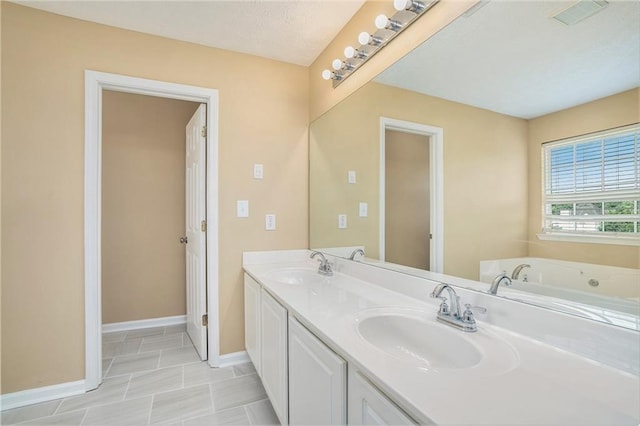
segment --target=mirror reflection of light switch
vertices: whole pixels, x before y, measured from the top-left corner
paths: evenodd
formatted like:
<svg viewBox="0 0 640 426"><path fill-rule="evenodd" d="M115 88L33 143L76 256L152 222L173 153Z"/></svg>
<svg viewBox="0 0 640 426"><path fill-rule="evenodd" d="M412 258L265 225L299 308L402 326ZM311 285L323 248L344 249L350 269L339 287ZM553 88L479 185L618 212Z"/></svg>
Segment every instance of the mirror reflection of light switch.
<svg viewBox="0 0 640 426"><path fill-rule="evenodd" d="M354 171L348 171L348 183L353 184L357 183L356 182L356 172Z"/></svg>
<svg viewBox="0 0 640 426"><path fill-rule="evenodd" d="M360 202L359 205L359 216L362 217L367 217L368 215L368 204L363 202Z"/></svg>
<svg viewBox="0 0 640 426"><path fill-rule="evenodd" d="M249 201L247 200L238 200L237 203L237 217L241 218L245 218L249 217Z"/></svg>
<svg viewBox="0 0 640 426"><path fill-rule="evenodd" d="M345 214L339 214L338 217L338 228L341 229L346 229L347 227L347 215Z"/></svg>

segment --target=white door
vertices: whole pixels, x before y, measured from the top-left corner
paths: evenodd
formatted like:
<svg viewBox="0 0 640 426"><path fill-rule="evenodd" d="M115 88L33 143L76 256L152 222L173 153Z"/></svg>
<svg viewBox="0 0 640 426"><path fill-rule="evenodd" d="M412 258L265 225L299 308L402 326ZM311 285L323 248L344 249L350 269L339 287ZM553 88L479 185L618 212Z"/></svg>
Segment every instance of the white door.
<svg viewBox="0 0 640 426"><path fill-rule="evenodd" d="M202 317L207 313L206 295L206 225L204 221L206 217L206 189L205 185L206 173L206 105L202 104L198 108L186 127L186 272L187 332L202 360L207 360L207 328Z"/></svg>

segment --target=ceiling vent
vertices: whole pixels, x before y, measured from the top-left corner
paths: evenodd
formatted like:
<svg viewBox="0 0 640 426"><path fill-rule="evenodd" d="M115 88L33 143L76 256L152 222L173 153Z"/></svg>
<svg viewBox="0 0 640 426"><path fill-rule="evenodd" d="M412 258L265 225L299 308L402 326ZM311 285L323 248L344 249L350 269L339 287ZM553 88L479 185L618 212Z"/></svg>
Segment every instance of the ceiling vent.
<svg viewBox="0 0 640 426"><path fill-rule="evenodd" d="M568 26L573 25L591 16L604 8L608 5L607 1L601 0L579 0L571 6L552 16L553 19Z"/></svg>

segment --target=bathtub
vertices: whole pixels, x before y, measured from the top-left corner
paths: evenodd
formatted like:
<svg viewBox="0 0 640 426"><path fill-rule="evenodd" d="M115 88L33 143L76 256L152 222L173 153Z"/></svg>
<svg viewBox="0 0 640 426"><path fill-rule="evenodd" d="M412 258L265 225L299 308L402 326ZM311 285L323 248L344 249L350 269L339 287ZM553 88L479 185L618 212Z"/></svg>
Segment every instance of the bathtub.
<svg viewBox="0 0 640 426"><path fill-rule="evenodd" d="M570 313L601 320L630 328L638 328L640 312L640 270L550 259L527 257L480 261L480 282L491 283L498 274L505 272L510 276L515 268L521 264L527 264L531 267L523 268L511 287L501 287L497 294L530 303L541 304Z"/></svg>

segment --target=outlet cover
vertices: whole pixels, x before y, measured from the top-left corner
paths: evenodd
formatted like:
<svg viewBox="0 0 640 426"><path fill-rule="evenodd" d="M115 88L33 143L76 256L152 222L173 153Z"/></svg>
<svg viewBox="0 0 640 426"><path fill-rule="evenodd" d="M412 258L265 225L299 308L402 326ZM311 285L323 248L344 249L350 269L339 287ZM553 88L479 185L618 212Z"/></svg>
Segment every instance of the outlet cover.
<svg viewBox="0 0 640 426"><path fill-rule="evenodd" d="M368 204L364 202L360 202L359 205L359 216L362 217L367 217L368 215Z"/></svg>
<svg viewBox="0 0 640 426"><path fill-rule="evenodd" d="M338 228L341 229L346 229L347 227L347 215L345 214L339 214L338 217Z"/></svg>
<svg viewBox="0 0 640 426"><path fill-rule="evenodd" d="M264 171L263 166L262 164L254 164L253 174L253 178L256 179L263 179L264 175Z"/></svg>
<svg viewBox="0 0 640 426"><path fill-rule="evenodd" d="M348 183L351 184L355 184L356 182L356 172L354 171L348 171Z"/></svg>
<svg viewBox="0 0 640 426"><path fill-rule="evenodd" d="M237 217L240 218L245 218L249 217L249 201L247 200L237 200Z"/></svg>
<svg viewBox="0 0 640 426"><path fill-rule="evenodd" d="M274 214L267 214L265 217L265 229L268 230L276 230L276 215Z"/></svg>

